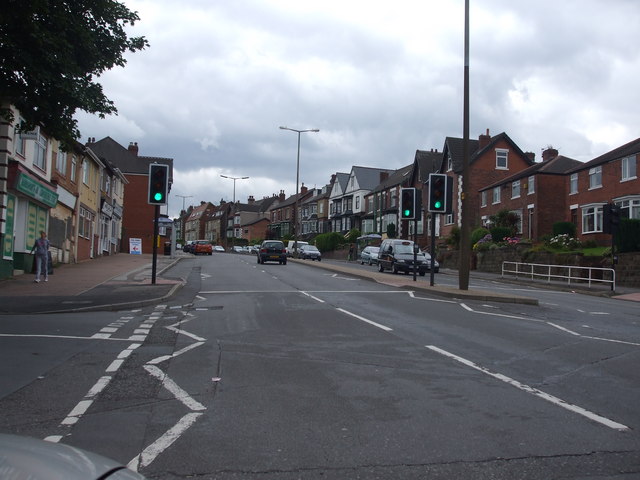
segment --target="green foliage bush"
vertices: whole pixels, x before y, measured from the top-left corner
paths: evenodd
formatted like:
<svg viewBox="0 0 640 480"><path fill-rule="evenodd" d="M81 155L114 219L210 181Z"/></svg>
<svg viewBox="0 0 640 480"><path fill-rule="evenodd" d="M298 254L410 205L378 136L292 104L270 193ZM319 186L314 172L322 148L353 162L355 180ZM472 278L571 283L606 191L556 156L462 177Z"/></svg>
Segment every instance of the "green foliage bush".
<svg viewBox="0 0 640 480"><path fill-rule="evenodd" d="M318 249L322 252L326 252L336 250L338 246L345 243L345 239L344 236L337 232L331 232L318 235L315 239L315 244Z"/></svg>
<svg viewBox="0 0 640 480"><path fill-rule="evenodd" d="M460 242L461 232L459 227L457 226L453 226L450 235L447 237L446 242L447 244L452 246L455 248L459 248Z"/></svg>
<svg viewBox="0 0 640 480"><path fill-rule="evenodd" d="M490 229L493 242L497 243L504 241L504 239L511 236L513 229L512 227L494 227Z"/></svg>
<svg viewBox="0 0 640 480"><path fill-rule="evenodd" d="M471 235L471 244L474 245L478 243L478 241L490 233L488 229L483 227L479 227L474 230L473 231Z"/></svg>
<svg viewBox="0 0 640 480"><path fill-rule="evenodd" d="M357 239L357 238L361 236L361 234L360 230L353 228L355 229L351 229L345 237L346 242L349 243L356 243Z"/></svg>
<svg viewBox="0 0 640 480"><path fill-rule="evenodd" d="M576 237L576 225L571 222L562 221L564 222L557 222L553 224L552 228L553 236L564 235L566 234L570 237Z"/></svg>
<svg viewBox="0 0 640 480"><path fill-rule="evenodd" d="M621 219L616 238L617 247L619 252L635 252L640 251L640 220L634 219Z"/></svg>

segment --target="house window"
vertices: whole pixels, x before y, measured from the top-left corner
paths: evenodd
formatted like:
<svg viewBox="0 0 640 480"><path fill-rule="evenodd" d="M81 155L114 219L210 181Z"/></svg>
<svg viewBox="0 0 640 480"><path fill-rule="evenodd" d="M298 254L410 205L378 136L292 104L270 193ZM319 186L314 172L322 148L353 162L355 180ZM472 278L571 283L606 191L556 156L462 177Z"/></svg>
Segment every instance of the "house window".
<svg viewBox="0 0 640 480"><path fill-rule="evenodd" d="M582 233L589 233L602 232L603 212L603 206L587 206L582 208Z"/></svg>
<svg viewBox="0 0 640 480"><path fill-rule="evenodd" d="M67 157L67 153L61 150L60 149L57 153L56 166L57 171L61 172L62 174L66 174Z"/></svg>
<svg viewBox="0 0 640 480"><path fill-rule="evenodd" d="M529 176L528 179L528 187L527 185L528 190L528 194L530 195L534 193L535 193L535 176Z"/></svg>
<svg viewBox="0 0 640 480"><path fill-rule="evenodd" d="M514 210L510 211L517 216L518 220L516 227L517 232L515 233L522 234L523 232L523 214L522 210L518 209L520 210Z"/></svg>
<svg viewBox="0 0 640 480"><path fill-rule="evenodd" d="M517 181L512 182L512 199L515 198L519 198L520 196L520 180L515 180Z"/></svg>
<svg viewBox="0 0 640 480"><path fill-rule="evenodd" d="M508 150L504 149L496 149L496 169L508 169Z"/></svg>
<svg viewBox="0 0 640 480"><path fill-rule="evenodd" d="M621 218L640 219L640 197L614 202L621 208Z"/></svg>
<svg viewBox="0 0 640 480"><path fill-rule="evenodd" d="M624 181L634 179L636 178L636 159L635 154L634 156L630 156L622 159L622 171L621 180Z"/></svg>
<svg viewBox="0 0 640 480"><path fill-rule="evenodd" d="M493 204L497 204L500 203L501 199L500 198L500 187L494 187L492 193L492 202Z"/></svg>
<svg viewBox="0 0 640 480"><path fill-rule="evenodd" d="M455 218L453 213L450 213L445 215L445 223L446 225L450 225L454 224L454 222Z"/></svg>
<svg viewBox="0 0 640 480"><path fill-rule="evenodd" d="M570 194L577 194L578 192L578 175L579 174L575 173L570 175Z"/></svg>
<svg viewBox="0 0 640 480"><path fill-rule="evenodd" d="M82 162L82 175L83 183L88 186L89 186L89 180L90 182L89 175L89 165L87 161Z"/></svg>
<svg viewBox="0 0 640 480"><path fill-rule="evenodd" d="M73 183L76 183L76 174L77 164L77 160L75 156L72 156L71 162L71 166L70 179Z"/></svg>
<svg viewBox="0 0 640 480"><path fill-rule="evenodd" d="M487 191L482 191L481 194L481 207L486 207L487 205Z"/></svg>
<svg viewBox="0 0 640 480"><path fill-rule="evenodd" d="M356 211L359 211L360 209L360 198L358 195L355 200L355 207Z"/></svg>
<svg viewBox="0 0 640 480"><path fill-rule="evenodd" d="M14 130L14 137L15 153L19 155L24 158L25 154L25 142L22 136L21 131L19 127L25 119L20 118L18 124Z"/></svg>
<svg viewBox="0 0 640 480"><path fill-rule="evenodd" d="M47 143L47 139L42 135L38 131L37 137L35 143L35 148L34 165L41 169L41 170L46 171L46 161Z"/></svg>
<svg viewBox="0 0 640 480"><path fill-rule="evenodd" d="M603 167L600 166L589 169L589 189L593 189L597 188L602 187L602 168Z"/></svg>
<svg viewBox="0 0 640 480"><path fill-rule="evenodd" d="M451 171L453 170L453 166L452 157L450 153L447 158L447 171Z"/></svg>

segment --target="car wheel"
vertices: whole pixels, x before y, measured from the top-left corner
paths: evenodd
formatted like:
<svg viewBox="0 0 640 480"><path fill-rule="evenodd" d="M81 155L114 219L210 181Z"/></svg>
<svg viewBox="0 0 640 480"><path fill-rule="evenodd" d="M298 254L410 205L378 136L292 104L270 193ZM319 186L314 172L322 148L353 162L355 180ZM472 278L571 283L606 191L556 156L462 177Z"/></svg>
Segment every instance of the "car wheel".
<svg viewBox="0 0 640 480"><path fill-rule="evenodd" d="M288 264L287 263L287 260L286 259L281 263L284 265Z"/></svg>
<svg viewBox="0 0 640 480"><path fill-rule="evenodd" d="M424 277L426 272L422 271L418 273L420 274L419 275L423 277Z"/></svg>
<svg viewBox="0 0 640 480"><path fill-rule="evenodd" d="M382 273L383 271L384 273L384 268L381 263L378 263L378 271Z"/></svg>
<svg viewBox="0 0 640 480"><path fill-rule="evenodd" d="M319 263L321 260L320 256L318 259Z"/></svg>
<svg viewBox="0 0 640 480"><path fill-rule="evenodd" d="M257 259L257 263L260 264L261 263L260 258L258 255Z"/></svg>
<svg viewBox="0 0 640 480"><path fill-rule="evenodd" d="M398 269L396 265L394 263L392 266L392 270L394 274L397 274L398 273Z"/></svg>

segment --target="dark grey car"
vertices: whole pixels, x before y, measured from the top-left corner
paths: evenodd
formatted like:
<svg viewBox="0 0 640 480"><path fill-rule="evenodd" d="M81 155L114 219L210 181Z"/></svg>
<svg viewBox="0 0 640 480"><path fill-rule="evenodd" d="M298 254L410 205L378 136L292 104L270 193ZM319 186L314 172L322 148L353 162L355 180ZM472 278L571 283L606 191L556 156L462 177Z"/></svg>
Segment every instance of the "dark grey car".
<svg viewBox="0 0 640 480"><path fill-rule="evenodd" d="M269 261L279 262L282 265L286 265L287 259L285 247L282 241L272 240L264 240L261 245L257 255L257 262L263 264Z"/></svg>

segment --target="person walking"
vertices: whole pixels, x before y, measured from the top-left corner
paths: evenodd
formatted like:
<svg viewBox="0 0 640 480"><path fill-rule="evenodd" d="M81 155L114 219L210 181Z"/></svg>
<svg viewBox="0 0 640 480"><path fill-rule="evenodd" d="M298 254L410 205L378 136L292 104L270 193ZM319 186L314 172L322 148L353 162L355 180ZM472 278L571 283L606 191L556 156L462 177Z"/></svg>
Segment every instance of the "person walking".
<svg viewBox="0 0 640 480"><path fill-rule="evenodd" d="M48 256L50 244L49 240L46 237L46 233L41 230L40 237L35 242L31 250L32 255L35 249L36 270L35 282L39 284L41 273L44 273L44 281L48 282Z"/></svg>

